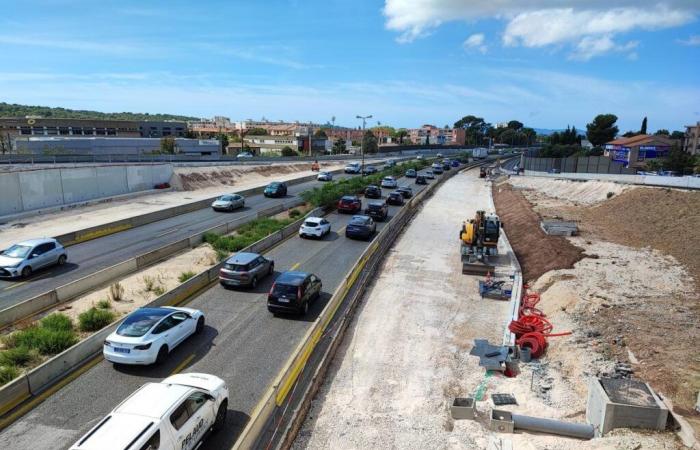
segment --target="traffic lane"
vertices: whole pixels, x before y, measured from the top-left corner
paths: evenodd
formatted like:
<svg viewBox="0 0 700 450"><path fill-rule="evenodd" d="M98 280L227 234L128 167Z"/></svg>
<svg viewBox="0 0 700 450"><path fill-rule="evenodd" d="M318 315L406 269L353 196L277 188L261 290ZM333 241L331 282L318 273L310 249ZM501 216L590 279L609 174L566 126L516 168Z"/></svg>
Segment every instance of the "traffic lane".
<svg viewBox="0 0 700 450"><path fill-rule="evenodd" d="M187 305L204 311L207 321L205 332L186 341L173 351L164 365L159 367L121 367L117 370L108 362L102 361L72 382L68 384L0 434L0 447L10 449L39 448L67 448L125 398L145 382L161 380L177 369L213 373L225 379L230 389L229 416L229 429L215 438L219 444L232 441L245 424L248 414L312 323L292 316L273 317L266 309L266 296L274 277L267 277L253 293L243 290L227 290L217 285L206 291ZM267 253L275 262L277 273L294 268L316 272L324 283L324 295L322 301L326 301L368 243L343 238L314 241L293 237ZM333 214L329 218L333 229L341 230L350 216ZM311 317L315 317L320 311L323 302L317 302L312 309ZM189 359L186 368L181 365Z"/></svg>
<svg viewBox="0 0 700 450"><path fill-rule="evenodd" d="M96 272L142 254L156 249L218 225L239 219L243 222L253 220L257 211L272 207L294 198L300 193L323 183L316 180L289 187L287 196L282 198L268 198L260 194L246 198L246 207L231 213L213 211L209 207L117 233L69 247L67 251L69 258L68 263L61 267L55 266L39 271L29 280L0 280L0 309L5 308ZM340 175L339 180L351 175Z"/></svg>

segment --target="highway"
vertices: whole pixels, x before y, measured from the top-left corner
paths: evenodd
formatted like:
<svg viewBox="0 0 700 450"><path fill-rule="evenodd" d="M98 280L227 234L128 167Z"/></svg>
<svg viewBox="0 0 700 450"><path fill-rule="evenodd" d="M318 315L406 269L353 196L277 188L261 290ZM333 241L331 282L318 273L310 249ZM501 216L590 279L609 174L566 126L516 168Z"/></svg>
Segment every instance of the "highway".
<svg viewBox="0 0 700 450"><path fill-rule="evenodd" d="M253 291L225 289L217 284L191 300L186 306L203 310L208 320L203 334L192 337L173 351L164 365L156 367L116 367L102 360L55 393L47 392L45 400L0 433L0 449L66 449L101 419L115 406L146 381L159 381L173 373L182 371L212 373L226 380L230 393L228 417L225 429L209 438L201 449L229 449L245 425L253 408L338 286L369 243L345 238L344 229L351 216L334 213L327 216L332 225L332 233L322 240L306 240L294 236L267 252L266 256L275 260L276 275L267 278ZM307 317L291 316L274 317L266 310L266 298L272 282L280 272L293 269L313 272L323 280L322 298L314 304ZM426 186L414 185L413 180L400 179L399 185L410 185L416 194ZM390 206L390 218L402 207ZM378 223L378 231L383 228L384 223ZM383 189L385 197L389 190Z"/></svg>
<svg viewBox="0 0 700 450"><path fill-rule="evenodd" d="M232 221L239 217L243 223L254 219L256 212L290 200L300 193L323 183L316 180L288 187L288 195L284 198L267 198L260 194L246 198L246 207L231 213L214 211L210 208L205 208L99 238L68 247L68 263L61 267L55 266L38 271L28 279L0 279L0 309L3 309L100 270L161 247L223 223ZM341 179L350 175L340 174L333 179Z"/></svg>

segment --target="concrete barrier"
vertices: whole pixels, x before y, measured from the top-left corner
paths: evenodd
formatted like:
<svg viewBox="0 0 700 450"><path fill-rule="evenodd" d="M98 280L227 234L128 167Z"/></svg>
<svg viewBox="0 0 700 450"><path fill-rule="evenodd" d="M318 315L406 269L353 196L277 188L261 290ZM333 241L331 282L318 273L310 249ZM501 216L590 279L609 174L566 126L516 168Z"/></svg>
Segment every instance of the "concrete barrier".
<svg viewBox="0 0 700 450"><path fill-rule="evenodd" d="M566 173L552 174L544 172L526 170L524 175L558 179L579 180L583 181L588 180L607 181L628 184L642 185L660 187L666 187L688 189L700 189L700 177L673 177L659 176L637 175L609 174L583 173Z"/></svg>
<svg viewBox="0 0 700 450"><path fill-rule="evenodd" d="M64 302L74 298L97 287L105 284L117 278L133 272L138 268L136 259L131 259L98 271L92 274L62 286L55 290L58 303Z"/></svg>
<svg viewBox="0 0 700 450"><path fill-rule="evenodd" d="M54 306L59 303L58 297L56 291L52 289L52 291L37 296L12 306L0 311L0 328L21 321L49 308Z"/></svg>
<svg viewBox="0 0 700 450"><path fill-rule="evenodd" d="M19 173L15 172L8 173L0 173L0 192L3 200L0 203L0 216L11 215L19 213L23 211L21 192L19 181Z"/></svg>
<svg viewBox="0 0 700 450"><path fill-rule="evenodd" d="M28 380L26 376L22 376L6 384L0 388L0 417L31 396Z"/></svg>

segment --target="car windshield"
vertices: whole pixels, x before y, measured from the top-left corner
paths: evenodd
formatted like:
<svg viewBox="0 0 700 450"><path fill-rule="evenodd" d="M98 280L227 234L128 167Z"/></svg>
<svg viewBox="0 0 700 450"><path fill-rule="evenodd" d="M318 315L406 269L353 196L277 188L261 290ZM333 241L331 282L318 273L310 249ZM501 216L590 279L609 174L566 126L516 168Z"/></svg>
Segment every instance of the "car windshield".
<svg viewBox="0 0 700 450"><path fill-rule="evenodd" d="M297 286L275 283L273 290L273 295L278 296L282 296L292 298L296 298L297 292Z"/></svg>
<svg viewBox="0 0 700 450"><path fill-rule="evenodd" d="M220 201L230 201L234 200L234 197L230 195L224 195L219 198Z"/></svg>
<svg viewBox="0 0 700 450"><path fill-rule="evenodd" d="M248 265L246 264L228 264L228 263L224 265L226 269L231 270L237 272L244 272L248 270Z"/></svg>
<svg viewBox="0 0 700 450"><path fill-rule="evenodd" d="M348 202L350 202L355 201L355 197L345 196L341 198L341 201Z"/></svg>
<svg viewBox="0 0 700 450"><path fill-rule="evenodd" d="M118 335L128 337L140 337L144 335L162 318L169 313L169 311L160 309L148 308L149 309L137 310L125 319L123 323L118 327L117 332Z"/></svg>
<svg viewBox="0 0 700 450"><path fill-rule="evenodd" d="M367 219L364 217L358 216L356 216L351 219L350 223L354 225L364 225L367 223Z"/></svg>
<svg viewBox="0 0 700 450"><path fill-rule="evenodd" d="M272 182L274 183L270 183L268 187L271 188L276 188L281 185L279 184L281 183Z"/></svg>
<svg viewBox="0 0 700 450"><path fill-rule="evenodd" d="M368 206L369 209L374 209L378 210L383 208L383 204L376 204L370 203Z"/></svg>
<svg viewBox="0 0 700 450"><path fill-rule="evenodd" d="M9 257L16 258L24 258L28 255L32 248L32 246L21 245L17 244L12 246L8 249L3 252L2 254Z"/></svg>

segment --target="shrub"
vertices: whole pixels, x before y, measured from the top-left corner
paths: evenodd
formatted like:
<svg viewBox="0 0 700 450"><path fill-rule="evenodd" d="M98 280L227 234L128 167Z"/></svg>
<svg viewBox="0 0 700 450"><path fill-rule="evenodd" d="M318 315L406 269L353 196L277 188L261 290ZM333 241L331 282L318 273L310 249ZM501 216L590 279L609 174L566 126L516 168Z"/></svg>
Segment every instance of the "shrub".
<svg viewBox="0 0 700 450"><path fill-rule="evenodd" d="M23 366L30 362L34 357L29 348L25 346L21 346L19 347L11 348L0 352L0 366Z"/></svg>
<svg viewBox="0 0 700 450"><path fill-rule="evenodd" d="M69 317L64 314L58 313L53 313L43 318L40 322L41 327L45 329L56 331L72 331L74 327L72 321Z"/></svg>
<svg viewBox="0 0 700 450"><path fill-rule="evenodd" d="M289 215L290 217L295 219L302 215L301 211L300 211L296 209L293 209L289 211Z"/></svg>
<svg viewBox="0 0 700 450"><path fill-rule="evenodd" d="M614 193L612 192L608 192L606 196L607 198L608 199L609 199L614 196Z"/></svg>
<svg viewBox="0 0 700 450"><path fill-rule="evenodd" d="M182 284L196 275L193 271L185 271L187 272L183 272L179 275L178 279Z"/></svg>
<svg viewBox="0 0 700 450"><path fill-rule="evenodd" d="M86 332L96 331L103 328L112 322L115 318L115 314L111 311L103 309L98 309L94 307L80 314L78 318L80 330Z"/></svg>
<svg viewBox="0 0 700 450"><path fill-rule="evenodd" d="M236 252L260 240L292 223L294 219L283 219L261 218L244 225L238 229L236 235L230 236L221 236L211 233L204 234L204 241L210 244L216 250L218 255L223 259L227 257L230 253Z"/></svg>
<svg viewBox="0 0 700 450"><path fill-rule="evenodd" d="M160 285L153 287L153 292L158 296L159 296L163 295L166 291L164 287Z"/></svg>
<svg viewBox="0 0 700 450"><path fill-rule="evenodd" d="M222 261L228 258L229 257L229 253L223 250L219 249L215 249L216 253L216 256L218 261Z"/></svg>
<svg viewBox="0 0 700 450"><path fill-rule="evenodd" d="M43 355L51 355L59 353L75 344L78 340L73 330L54 330L38 326L35 326L19 331L12 334L12 339L8 341L11 342L15 348L20 347L25 347L36 350Z"/></svg>
<svg viewBox="0 0 700 450"><path fill-rule="evenodd" d="M97 302L97 308L102 309L111 309L112 307L110 300L104 299Z"/></svg>
<svg viewBox="0 0 700 450"><path fill-rule="evenodd" d="M109 294L112 301L118 302L123 300L124 294L124 290L123 286L119 283L118 282L111 285L110 286L109 290L110 294Z"/></svg>
<svg viewBox="0 0 700 450"><path fill-rule="evenodd" d="M19 376L19 371L16 366L6 365L0 365L0 384L8 383Z"/></svg>
<svg viewBox="0 0 700 450"><path fill-rule="evenodd" d="M143 280L145 287L146 292L152 292L156 282L156 281L154 277L150 276L145 276L144 275Z"/></svg>

